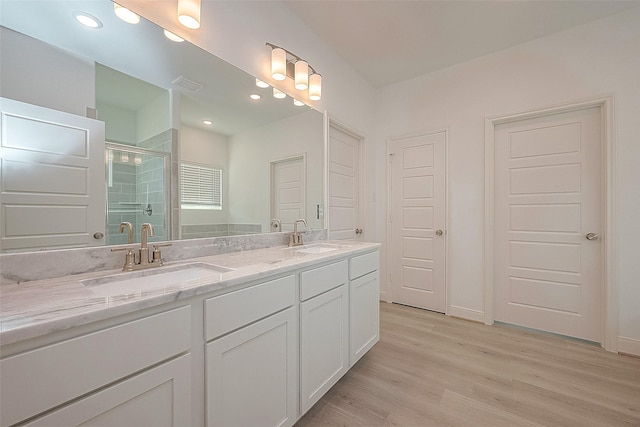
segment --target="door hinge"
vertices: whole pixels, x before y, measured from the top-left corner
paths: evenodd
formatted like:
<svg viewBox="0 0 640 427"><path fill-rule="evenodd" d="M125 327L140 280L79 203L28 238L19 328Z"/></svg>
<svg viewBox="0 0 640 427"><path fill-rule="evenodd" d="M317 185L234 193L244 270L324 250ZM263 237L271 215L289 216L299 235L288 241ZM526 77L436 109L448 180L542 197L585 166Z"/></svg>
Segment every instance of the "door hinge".
<svg viewBox="0 0 640 427"><path fill-rule="evenodd" d="M393 163L393 159L396 154L394 153L390 153L388 154L389 158L389 162L392 163Z"/></svg>

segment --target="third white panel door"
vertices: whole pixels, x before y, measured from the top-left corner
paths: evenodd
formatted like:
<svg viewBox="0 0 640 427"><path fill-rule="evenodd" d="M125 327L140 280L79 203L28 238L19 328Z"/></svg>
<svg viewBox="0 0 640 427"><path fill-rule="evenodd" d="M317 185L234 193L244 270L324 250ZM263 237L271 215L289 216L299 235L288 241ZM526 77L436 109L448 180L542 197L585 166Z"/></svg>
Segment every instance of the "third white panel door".
<svg viewBox="0 0 640 427"><path fill-rule="evenodd" d="M400 303L445 313L446 305L445 278L445 154L446 132L440 132L391 140L389 147L391 162L390 201L391 205L391 249L390 264L392 288L392 301Z"/></svg>
<svg viewBox="0 0 640 427"><path fill-rule="evenodd" d="M496 127L495 162L495 320L501 321L594 341L601 341L601 240L595 235L588 241L587 233L601 234L601 175L600 171L601 129L601 108L590 108L580 110L502 124Z"/></svg>
<svg viewBox="0 0 640 427"><path fill-rule="evenodd" d="M330 239L345 240L357 238L355 231L359 226L360 217L358 200L359 196L359 164L360 160L359 147L359 140L353 136L342 130L332 126L330 129L328 163L328 199L329 207L328 226Z"/></svg>

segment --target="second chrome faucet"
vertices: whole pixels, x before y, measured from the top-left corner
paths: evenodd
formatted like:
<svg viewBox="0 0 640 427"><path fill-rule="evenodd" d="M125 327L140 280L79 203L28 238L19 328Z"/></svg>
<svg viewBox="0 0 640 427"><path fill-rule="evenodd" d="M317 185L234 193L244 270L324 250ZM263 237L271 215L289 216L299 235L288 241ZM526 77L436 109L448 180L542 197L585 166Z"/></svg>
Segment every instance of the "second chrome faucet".
<svg viewBox="0 0 640 427"><path fill-rule="evenodd" d="M159 248L172 245L169 243L153 245L154 249L150 258L149 256L148 237L154 237L153 225L149 223L143 223L141 229L141 242L139 247L137 261L132 247L115 248L111 251L127 251L123 268L123 272L162 266L163 262L162 256ZM127 228L128 232L128 244L133 243L133 229L131 223L127 222L120 223L120 233L123 233Z"/></svg>

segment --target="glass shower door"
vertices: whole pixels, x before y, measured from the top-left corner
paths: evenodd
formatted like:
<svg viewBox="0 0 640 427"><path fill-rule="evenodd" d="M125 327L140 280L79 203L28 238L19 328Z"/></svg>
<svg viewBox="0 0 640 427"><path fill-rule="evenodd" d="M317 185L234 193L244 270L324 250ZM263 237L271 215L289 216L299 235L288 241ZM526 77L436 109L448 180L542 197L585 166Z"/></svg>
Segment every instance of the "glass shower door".
<svg viewBox="0 0 640 427"><path fill-rule="evenodd" d="M107 143L106 148L107 175L106 179L107 189L107 214L106 241L107 245L127 244L127 233L119 233L119 227L122 222L130 222L134 229L134 242L140 242L140 231L142 223L151 223L155 234L148 241L163 241L171 239L169 214L170 162L168 153L158 152L121 144Z"/></svg>

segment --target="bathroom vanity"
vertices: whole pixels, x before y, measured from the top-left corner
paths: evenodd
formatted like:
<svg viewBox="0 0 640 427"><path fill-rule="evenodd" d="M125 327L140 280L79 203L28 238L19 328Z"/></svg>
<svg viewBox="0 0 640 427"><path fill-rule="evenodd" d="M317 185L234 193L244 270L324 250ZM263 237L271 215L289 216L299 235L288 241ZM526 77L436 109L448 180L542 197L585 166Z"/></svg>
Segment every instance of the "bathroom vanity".
<svg viewBox="0 0 640 427"><path fill-rule="evenodd" d="M130 426L289 426L311 408L379 339L379 245L374 243L324 241L296 247L281 246L216 255L172 263L149 271L123 272L110 270L1 286L0 425L52 426L80 424Z"/></svg>

